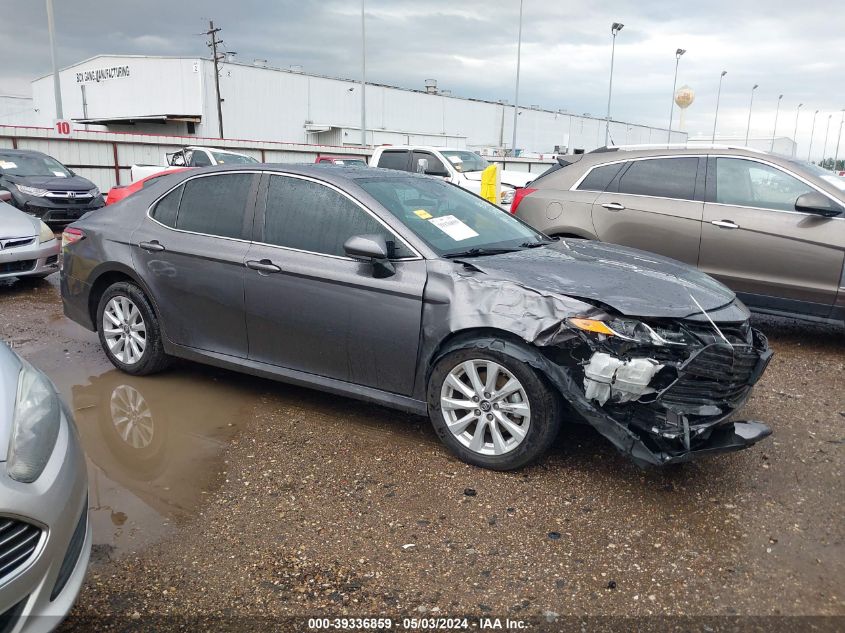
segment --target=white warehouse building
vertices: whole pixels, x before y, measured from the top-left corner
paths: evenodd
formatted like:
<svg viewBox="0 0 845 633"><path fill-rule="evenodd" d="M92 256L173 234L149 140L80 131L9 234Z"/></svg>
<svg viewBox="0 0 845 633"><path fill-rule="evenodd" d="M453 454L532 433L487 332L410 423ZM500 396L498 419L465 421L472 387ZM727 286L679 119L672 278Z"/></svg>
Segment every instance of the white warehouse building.
<svg viewBox="0 0 845 633"><path fill-rule="evenodd" d="M220 138L212 61L202 58L100 55L63 69L60 73L64 117L93 130ZM221 64L220 87L224 138L343 146L360 144L361 88L359 81L307 74L296 68L282 69L228 61ZM454 96L429 84L421 91L377 84L366 84L367 144L424 144L480 150L510 148L512 136L513 106L502 103ZM524 153L589 151L604 144L604 118L520 106L516 148ZM55 116L53 75L47 75L32 81L32 125L52 127ZM613 120L610 125L610 136L614 144L667 143L668 130ZM688 137L685 132L672 131L671 143L684 143Z"/></svg>

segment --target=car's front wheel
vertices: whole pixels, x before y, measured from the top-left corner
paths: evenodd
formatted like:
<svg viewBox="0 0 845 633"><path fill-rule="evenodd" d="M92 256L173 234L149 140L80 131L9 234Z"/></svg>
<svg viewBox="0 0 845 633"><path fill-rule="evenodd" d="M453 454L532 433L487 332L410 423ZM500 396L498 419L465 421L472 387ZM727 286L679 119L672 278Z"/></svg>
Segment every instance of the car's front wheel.
<svg viewBox="0 0 845 633"><path fill-rule="evenodd" d="M129 282L118 282L108 287L100 299L97 312L99 337L102 346L112 364L123 371L135 375L145 375L155 373L167 367L171 359L164 352L161 331L157 318L147 298L139 287Z"/></svg>
<svg viewBox="0 0 845 633"><path fill-rule="evenodd" d="M475 465L496 470L513 470L529 464L544 454L555 440L560 424L560 397L532 367L503 352L478 348L466 348L449 353L438 360L431 374L428 391L428 402L431 421L440 439L462 460Z"/></svg>

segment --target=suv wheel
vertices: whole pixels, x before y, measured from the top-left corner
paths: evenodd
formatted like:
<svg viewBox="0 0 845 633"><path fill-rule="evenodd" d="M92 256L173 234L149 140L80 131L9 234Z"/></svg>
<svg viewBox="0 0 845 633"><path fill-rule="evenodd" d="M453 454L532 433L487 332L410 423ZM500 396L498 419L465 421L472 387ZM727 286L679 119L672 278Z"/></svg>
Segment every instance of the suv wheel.
<svg viewBox="0 0 845 633"><path fill-rule="evenodd" d="M118 282L108 287L101 297L97 311L98 331L101 344L109 359L116 367L127 373L135 375L145 375L155 373L165 368L171 359L164 353L160 327L150 304L141 289L134 284L127 282Z"/></svg>
<svg viewBox="0 0 845 633"><path fill-rule="evenodd" d="M510 470L519 468L537 459L547 451L558 433L561 413L559 395L547 385L540 375L528 365L502 352L485 349L468 348L452 352L437 361L429 381L428 396L430 419L440 439L462 460L475 465L496 470Z"/></svg>

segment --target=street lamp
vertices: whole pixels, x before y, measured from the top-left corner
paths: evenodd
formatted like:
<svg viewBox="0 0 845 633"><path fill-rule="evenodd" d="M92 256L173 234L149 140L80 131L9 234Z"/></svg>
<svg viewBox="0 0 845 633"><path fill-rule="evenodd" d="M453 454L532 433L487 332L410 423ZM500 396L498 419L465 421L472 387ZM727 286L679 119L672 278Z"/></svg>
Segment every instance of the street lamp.
<svg viewBox="0 0 845 633"><path fill-rule="evenodd" d="M52 63L56 119L64 119L63 110L62 97L60 83L60 77L58 69L55 36L55 26L53 4L53 0L47 0L46 4L48 21L48 28Z"/></svg>
<svg viewBox="0 0 845 633"><path fill-rule="evenodd" d="M797 107L796 116L794 134L793 136L794 146L793 156L797 155L797 134L799 118L801 107L805 104L801 103Z"/></svg>
<svg viewBox="0 0 845 633"><path fill-rule="evenodd" d="M365 0L362 0L361 7L361 34L362 38L361 59L361 66L362 70L361 79L361 106L360 110L361 118L361 146L367 146L366 121L366 42L365 19Z"/></svg>
<svg viewBox="0 0 845 633"><path fill-rule="evenodd" d="M751 90L751 98L749 108L749 112L747 128L745 143L746 147L748 145L750 130L750 126L754 94L755 90L760 86L756 83Z"/></svg>
<svg viewBox="0 0 845 633"><path fill-rule="evenodd" d="M808 154L808 161L809 163L812 149L813 138L815 125L816 117L819 111L817 109L814 113L811 129L810 140Z"/></svg>
<svg viewBox="0 0 845 633"><path fill-rule="evenodd" d="M845 123L845 109L843 109L841 117L839 130L838 134L835 154L833 167L833 171L837 171L837 165L839 154L840 143L842 134L843 123Z"/></svg>
<svg viewBox="0 0 845 633"><path fill-rule="evenodd" d="M609 126L611 106L612 87L615 52L615 42L618 32L622 30L624 26L622 23L614 22L611 28L612 38L613 36L612 45L612 52L610 74L609 89L606 121L605 146L607 146L609 137Z"/></svg>
<svg viewBox="0 0 845 633"><path fill-rule="evenodd" d="M822 165L823 167L826 160L826 150L829 133L830 125L833 114L830 114L828 120L823 148L822 157Z"/></svg>
<svg viewBox="0 0 845 633"><path fill-rule="evenodd" d="M523 7L523 0L520 0L519 26L518 33L517 66L516 74L514 107L512 144L511 151L514 156L516 155L517 125L517 119L519 107L519 85L521 58L521 39L522 29Z"/></svg>
<svg viewBox="0 0 845 633"><path fill-rule="evenodd" d="M774 125L771 144L770 151L774 151L774 145L777 126L778 117L780 104L782 99L784 95L780 94L778 98Z"/></svg>
<svg viewBox="0 0 845 633"><path fill-rule="evenodd" d="M719 105L722 81L727 72L726 70L723 70L720 76L718 89L717 94L716 110L714 118L713 134L712 136L711 143L715 145L715 139L718 116Z"/></svg>
<svg viewBox="0 0 845 633"><path fill-rule="evenodd" d="M670 112L668 139L668 143L671 143L671 135L673 112L675 101L675 95L677 80L679 61L681 57L686 51L685 49L678 48L675 53L676 57L676 64L675 69Z"/></svg>

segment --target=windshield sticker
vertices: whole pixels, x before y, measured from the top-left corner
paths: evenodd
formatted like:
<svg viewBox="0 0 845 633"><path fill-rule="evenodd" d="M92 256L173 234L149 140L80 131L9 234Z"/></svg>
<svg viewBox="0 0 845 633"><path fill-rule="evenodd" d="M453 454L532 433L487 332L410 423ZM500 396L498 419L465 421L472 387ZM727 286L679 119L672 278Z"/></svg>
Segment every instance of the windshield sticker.
<svg viewBox="0 0 845 633"><path fill-rule="evenodd" d="M0 168L7 169L13 169L17 168L17 167L16 163L5 161L0 161Z"/></svg>
<svg viewBox="0 0 845 633"><path fill-rule="evenodd" d="M454 164L458 164L463 162L463 161L459 156L451 155L446 155L447 159Z"/></svg>
<svg viewBox="0 0 845 633"><path fill-rule="evenodd" d="M427 220L432 218L433 216L428 212L422 209L418 209L414 211L415 215L424 220Z"/></svg>
<svg viewBox="0 0 845 633"><path fill-rule="evenodd" d="M445 233L455 241L462 241L479 235L478 233L454 216L451 215L434 218L428 221Z"/></svg>
<svg viewBox="0 0 845 633"><path fill-rule="evenodd" d="M52 172L56 177L60 177L62 178L66 177L66 174L62 172L58 171L54 171Z"/></svg>

